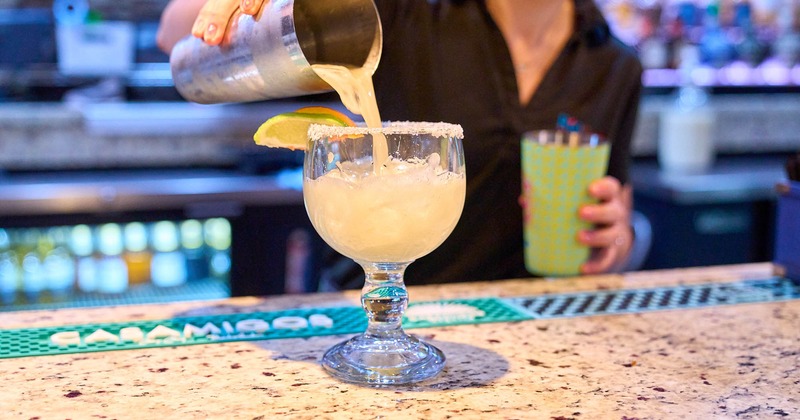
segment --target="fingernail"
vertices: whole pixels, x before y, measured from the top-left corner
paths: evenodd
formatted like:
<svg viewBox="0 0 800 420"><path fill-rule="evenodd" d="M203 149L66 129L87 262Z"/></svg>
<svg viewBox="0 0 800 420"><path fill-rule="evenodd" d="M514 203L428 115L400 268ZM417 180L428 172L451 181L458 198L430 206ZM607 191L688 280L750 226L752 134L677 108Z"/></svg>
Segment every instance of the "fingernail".
<svg viewBox="0 0 800 420"><path fill-rule="evenodd" d="M217 29L217 25L213 24L209 24L206 30L206 34L210 35L214 35L216 33Z"/></svg>
<svg viewBox="0 0 800 420"><path fill-rule="evenodd" d="M202 20L199 20L193 25L192 32L195 33L199 32L202 27L204 23Z"/></svg>

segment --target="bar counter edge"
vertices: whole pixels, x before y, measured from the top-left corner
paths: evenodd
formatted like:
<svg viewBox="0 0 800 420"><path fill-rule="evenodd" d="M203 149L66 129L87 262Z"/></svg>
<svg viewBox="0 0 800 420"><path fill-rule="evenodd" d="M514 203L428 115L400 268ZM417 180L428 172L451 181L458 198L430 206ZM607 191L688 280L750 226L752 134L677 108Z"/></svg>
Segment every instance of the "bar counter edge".
<svg viewBox="0 0 800 420"><path fill-rule="evenodd" d="M409 331L439 346L449 358L444 372L431 380L408 386L370 388L343 383L330 378L318 364L323 352L346 336L331 336L223 343L5 359L0 361L0 373L6 386L0 387L0 407L8 418L150 418L156 416L188 418L394 418L630 418L800 418L800 301L787 300L648 312L424 328ZM411 302L463 298L524 296L730 282L774 276L772 263L652 271L551 280L531 279L410 287ZM358 305L358 290L340 293L293 295L94 308L0 313L2 329L28 328L305 308Z"/></svg>

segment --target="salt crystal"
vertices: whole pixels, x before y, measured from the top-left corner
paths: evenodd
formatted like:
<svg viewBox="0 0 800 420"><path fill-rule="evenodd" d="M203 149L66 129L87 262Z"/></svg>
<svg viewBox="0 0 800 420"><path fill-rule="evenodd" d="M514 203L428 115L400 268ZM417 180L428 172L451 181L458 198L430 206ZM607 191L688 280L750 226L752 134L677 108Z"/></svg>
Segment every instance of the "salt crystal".
<svg viewBox="0 0 800 420"><path fill-rule="evenodd" d="M435 123L431 122L414 122L404 121L402 122L390 122L384 123L384 127L380 128L370 128L363 126L358 126L354 127L348 126L336 126L315 124L311 124L308 131L308 137L313 141L325 138L350 135L370 135L378 133L389 135L407 134L412 135L429 135L437 138L441 137L463 139L463 130L461 125L442 122Z"/></svg>

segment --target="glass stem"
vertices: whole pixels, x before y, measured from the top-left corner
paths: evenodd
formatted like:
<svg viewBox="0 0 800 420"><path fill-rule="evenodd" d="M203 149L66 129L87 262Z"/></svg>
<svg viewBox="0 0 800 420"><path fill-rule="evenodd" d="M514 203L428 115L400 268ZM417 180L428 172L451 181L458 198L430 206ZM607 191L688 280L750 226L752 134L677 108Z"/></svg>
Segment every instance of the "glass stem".
<svg viewBox="0 0 800 420"><path fill-rule="evenodd" d="M403 277L404 272L409 263L362 263L366 276L361 298L362 306L366 312L368 319L368 325L365 334L377 337L390 338L394 336L404 334L401 326L403 315L408 303L408 296Z"/></svg>

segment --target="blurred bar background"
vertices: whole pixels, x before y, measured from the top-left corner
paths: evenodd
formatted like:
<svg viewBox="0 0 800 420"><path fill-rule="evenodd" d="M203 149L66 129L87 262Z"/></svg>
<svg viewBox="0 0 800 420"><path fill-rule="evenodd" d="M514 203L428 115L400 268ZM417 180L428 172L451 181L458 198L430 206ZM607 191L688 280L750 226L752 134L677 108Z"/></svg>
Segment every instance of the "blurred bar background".
<svg viewBox="0 0 800 420"><path fill-rule="evenodd" d="M155 35L164 0L113 2L109 0L0 0L0 310L40 307L222 297L249 294L276 294L326 290L315 274L323 247L307 220L299 187L302 154L256 147L251 134L269 116L315 102L342 108L333 94L262 103L203 106L184 102L172 85L167 56L156 48ZM637 50L645 67L645 90L634 140L632 174L636 209L647 217L653 240L644 268L667 268L773 260L776 184L785 179L783 168L786 158L800 150L800 0L718 1L598 0L616 35ZM690 140L676 155L701 158L690 171L666 169L664 138L676 132ZM702 92L702 99L690 105L709 112L707 120L666 118L687 103L678 101L681 92ZM712 143L706 157L693 147L704 141Z"/></svg>

